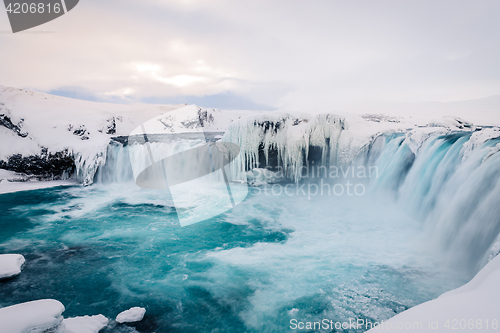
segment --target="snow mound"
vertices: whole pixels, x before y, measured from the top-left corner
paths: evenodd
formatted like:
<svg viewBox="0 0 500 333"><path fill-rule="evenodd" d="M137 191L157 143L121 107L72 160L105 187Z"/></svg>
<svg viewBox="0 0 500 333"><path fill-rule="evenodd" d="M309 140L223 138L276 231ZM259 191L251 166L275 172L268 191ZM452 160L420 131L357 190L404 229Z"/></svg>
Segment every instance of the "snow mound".
<svg viewBox="0 0 500 333"><path fill-rule="evenodd" d="M124 311L117 315L116 320L119 323L129 323L141 321L145 315L146 309L139 307L133 307L128 310Z"/></svg>
<svg viewBox="0 0 500 333"><path fill-rule="evenodd" d="M500 137L500 132L499 128L489 128L473 133L470 139L464 146L461 152L463 157L464 162L472 153L476 148L482 145L489 140L494 139Z"/></svg>
<svg viewBox="0 0 500 333"><path fill-rule="evenodd" d="M45 299L14 305L0 309L0 333L40 333L44 332L59 333L64 332L63 316L62 315L65 309L62 303L56 300L49 299Z"/></svg>
<svg viewBox="0 0 500 333"><path fill-rule="evenodd" d="M16 177L17 176L15 172L2 169L0 169L0 180L16 179ZM19 177L17 177L17 178L21 178Z"/></svg>
<svg viewBox="0 0 500 333"><path fill-rule="evenodd" d="M500 324L498 315L500 307L500 265L500 256L493 259L468 283L461 287L443 294L438 298L416 306L399 314L368 332L402 331L409 332L439 332L458 329L462 332L498 331Z"/></svg>
<svg viewBox="0 0 500 333"><path fill-rule="evenodd" d="M4 254L0 256L0 279L12 277L17 275L21 273L21 269L25 261L25 259L22 255L18 254Z"/></svg>
<svg viewBox="0 0 500 333"><path fill-rule="evenodd" d="M461 129L468 128L473 129L475 128L473 124L461 118L452 116L445 116L439 119L432 119L428 125L430 127L442 127L450 129Z"/></svg>
<svg viewBox="0 0 500 333"><path fill-rule="evenodd" d="M101 315L89 316L84 316L65 319L64 318L63 322L66 328L64 333L98 333L102 329L108 325L109 320L105 316Z"/></svg>

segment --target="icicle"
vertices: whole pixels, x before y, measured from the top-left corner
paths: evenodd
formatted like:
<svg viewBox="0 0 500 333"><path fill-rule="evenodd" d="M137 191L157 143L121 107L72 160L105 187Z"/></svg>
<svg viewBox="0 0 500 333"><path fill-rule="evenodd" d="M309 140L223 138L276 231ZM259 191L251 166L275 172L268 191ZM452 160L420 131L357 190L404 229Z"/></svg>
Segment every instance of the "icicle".
<svg viewBox="0 0 500 333"><path fill-rule="evenodd" d="M339 138L345 126L344 118L331 114L320 114L311 119L306 117L298 118L288 114L278 114L276 115L261 115L242 119L231 124L223 137L223 141L235 143L240 146L241 151L236 164L239 169L234 171L236 175L243 175L246 171L256 168L269 166L269 152L275 150L277 154L277 166L282 168L286 176L297 183L302 177L301 170L305 160L309 159L309 151L311 146L318 147L322 149L321 164L326 165L329 156L336 151ZM267 165L259 166L259 155L262 151Z"/></svg>

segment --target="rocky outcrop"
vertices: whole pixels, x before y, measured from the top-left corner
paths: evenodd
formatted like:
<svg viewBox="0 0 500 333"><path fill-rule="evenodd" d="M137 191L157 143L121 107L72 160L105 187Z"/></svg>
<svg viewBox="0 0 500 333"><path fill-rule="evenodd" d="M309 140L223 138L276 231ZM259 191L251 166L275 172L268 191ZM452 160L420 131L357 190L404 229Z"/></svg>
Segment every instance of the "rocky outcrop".
<svg viewBox="0 0 500 333"><path fill-rule="evenodd" d="M25 138L28 134L24 131L22 129L22 124L24 120L22 119L16 124L14 124L10 116L9 117L10 112L11 111L7 109L4 104L0 102L0 126L2 126L8 129L13 131L19 136Z"/></svg>
<svg viewBox="0 0 500 333"><path fill-rule="evenodd" d="M34 175L38 178L43 179L62 179L70 177L75 171L75 165L73 156L67 150L60 152L52 153L48 152L47 148L43 148L40 155L23 156L20 154L16 154L9 157L7 161L0 161L0 168L29 175Z"/></svg>

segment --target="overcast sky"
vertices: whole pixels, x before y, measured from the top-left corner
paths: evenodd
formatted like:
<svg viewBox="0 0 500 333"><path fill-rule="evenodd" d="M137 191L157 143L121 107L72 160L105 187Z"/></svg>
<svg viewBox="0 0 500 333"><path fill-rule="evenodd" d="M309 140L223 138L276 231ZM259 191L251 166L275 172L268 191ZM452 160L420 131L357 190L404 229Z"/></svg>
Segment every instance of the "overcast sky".
<svg viewBox="0 0 500 333"><path fill-rule="evenodd" d="M374 99L392 101L448 101L478 98L500 94L500 1L469 0L359 1L301 1L149 0L80 0L78 6L62 17L24 33L12 34L4 7L0 11L0 84L33 89L86 99L130 102L169 103L190 103L221 108L300 109L310 108L325 109L350 101Z"/></svg>

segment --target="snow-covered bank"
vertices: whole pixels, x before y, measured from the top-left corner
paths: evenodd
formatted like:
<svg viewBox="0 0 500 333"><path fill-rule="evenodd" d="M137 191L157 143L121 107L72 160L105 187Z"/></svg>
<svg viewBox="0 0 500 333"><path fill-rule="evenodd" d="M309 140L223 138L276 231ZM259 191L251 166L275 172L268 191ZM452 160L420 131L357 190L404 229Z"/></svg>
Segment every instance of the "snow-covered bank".
<svg viewBox="0 0 500 333"><path fill-rule="evenodd" d="M51 299L43 299L14 305L8 307L0 308L0 333L97 333L107 326L111 321L102 314L91 316L82 316L64 319L62 314L65 310L64 306L61 302ZM144 316L146 310L144 308L134 307L117 315L117 323L127 323L140 321Z"/></svg>
<svg viewBox="0 0 500 333"><path fill-rule="evenodd" d="M16 182L10 182L6 180L2 180L4 181L0 181L0 194L12 193L14 192L34 190L41 189L49 188L61 186L74 186L80 184L77 180L65 180L43 181L38 181Z"/></svg>
<svg viewBox="0 0 500 333"><path fill-rule="evenodd" d="M451 330L458 330L465 332L498 331L500 327L500 257L497 256L486 265L470 282L461 287L443 294L438 298L421 304L399 314L368 332L391 332L395 331L414 332L441 332Z"/></svg>
<svg viewBox="0 0 500 333"><path fill-rule="evenodd" d="M25 259L22 255L18 254L0 254L0 279L9 278L17 275L21 273L21 269L25 261Z"/></svg>
<svg viewBox="0 0 500 333"><path fill-rule="evenodd" d="M76 179L60 180L53 180L41 181L34 177L27 176L26 174L18 173L11 171L0 169L0 194L11 193L15 192L49 188L53 187L64 186L72 186L80 184Z"/></svg>
<svg viewBox="0 0 500 333"><path fill-rule="evenodd" d="M50 299L45 300L40 300L14 305L0 309L0 333L40 333L45 332L64 333L63 318L62 314L65 309L61 302Z"/></svg>

